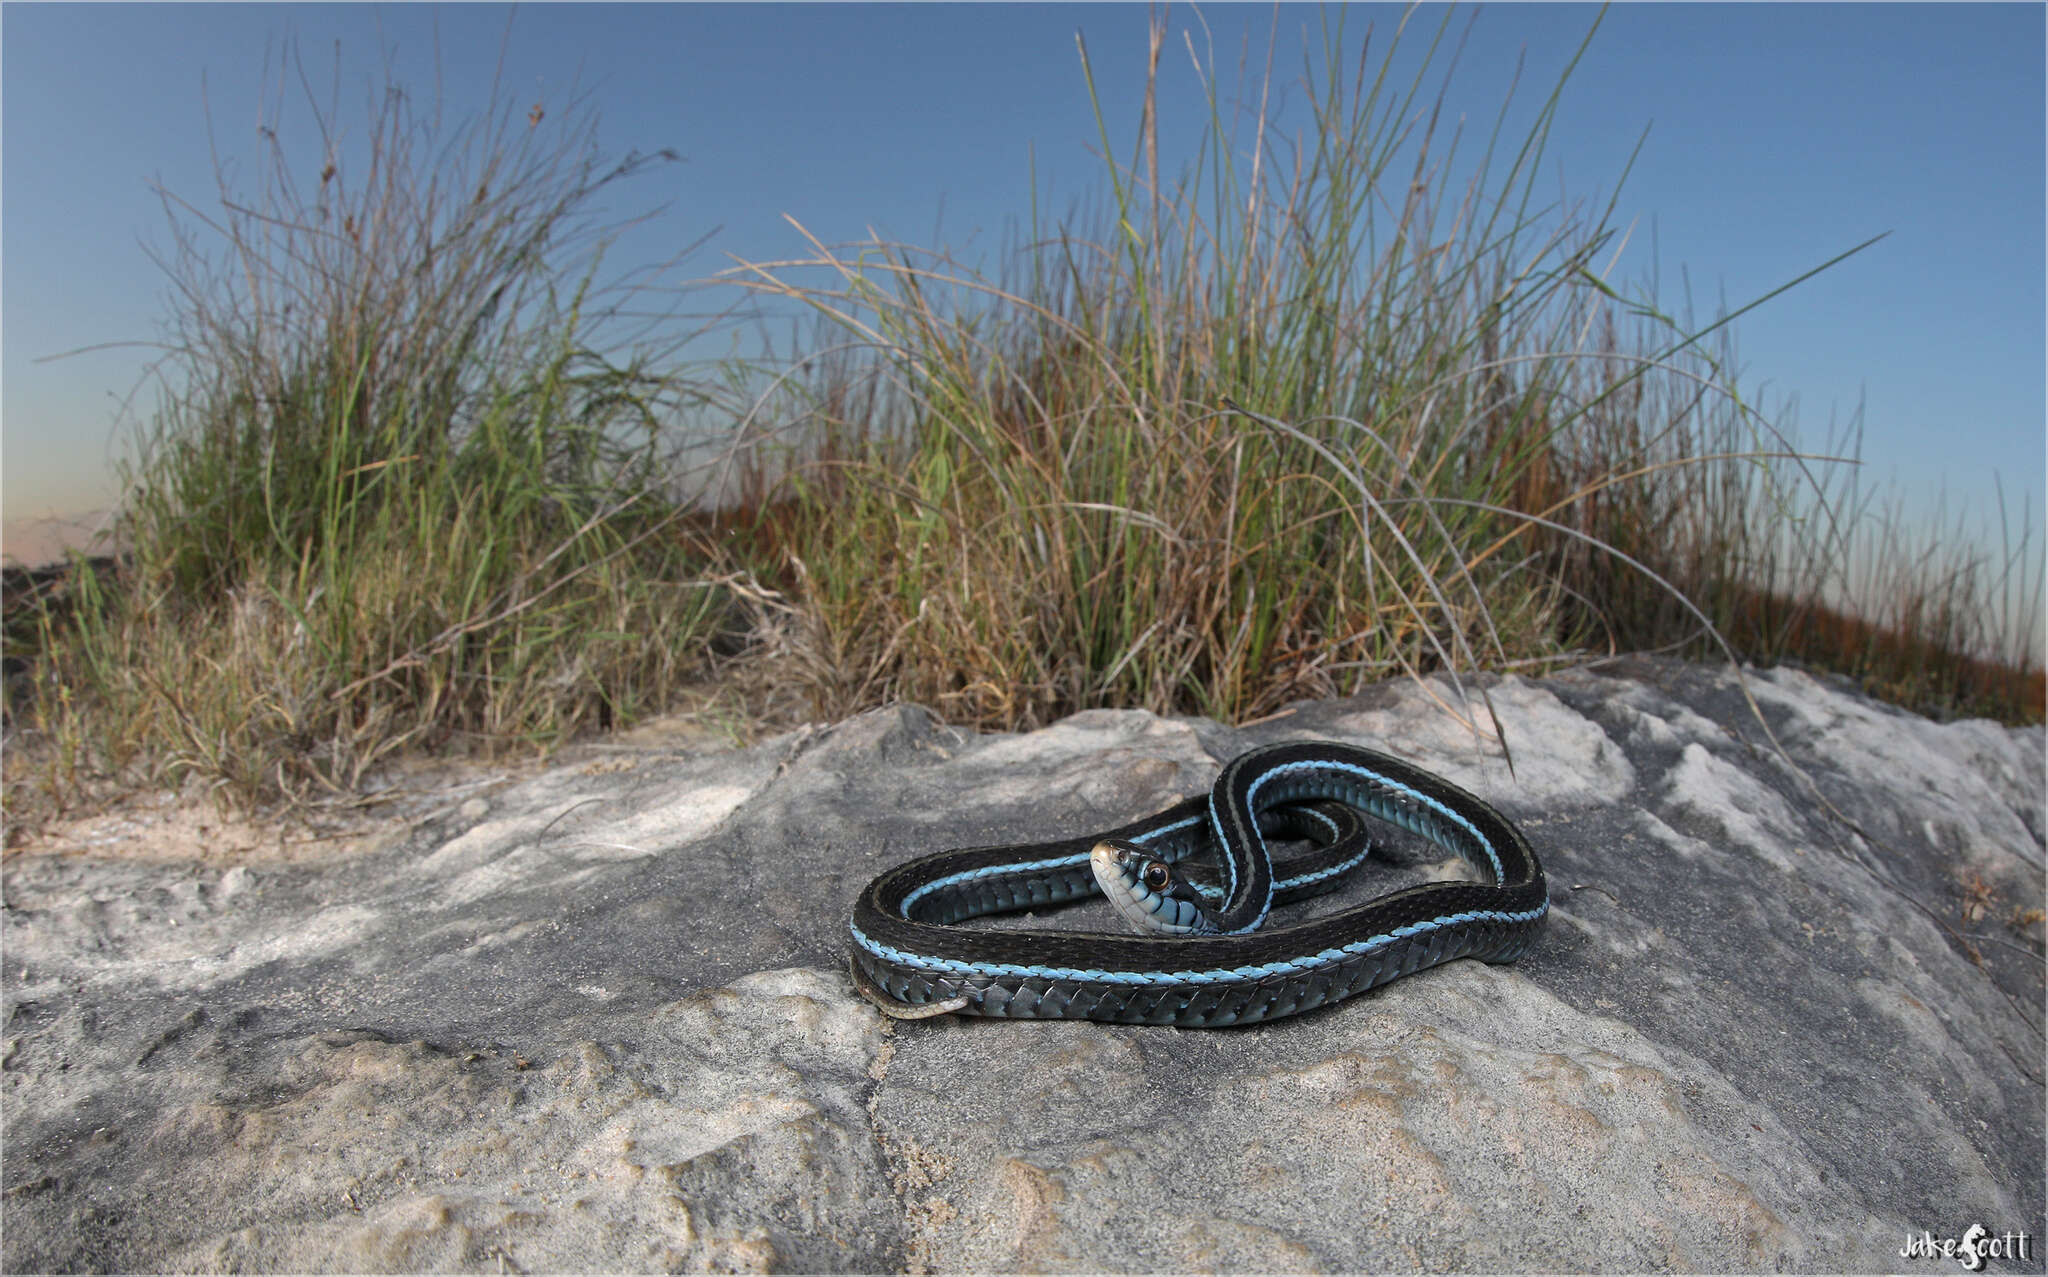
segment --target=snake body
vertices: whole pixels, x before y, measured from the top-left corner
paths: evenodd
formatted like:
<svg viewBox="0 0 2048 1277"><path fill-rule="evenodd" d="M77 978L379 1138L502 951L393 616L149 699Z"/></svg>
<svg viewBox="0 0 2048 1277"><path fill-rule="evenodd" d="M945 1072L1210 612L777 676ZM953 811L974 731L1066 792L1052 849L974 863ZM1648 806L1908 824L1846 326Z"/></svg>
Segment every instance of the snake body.
<svg viewBox="0 0 2048 1277"><path fill-rule="evenodd" d="M859 894L851 921L850 969L861 991L889 1014L911 1019L947 1013L1013 1018L1063 1018L1205 1027L1252 1023L1307 1011L1460 956L1510 962L1527 950L1548 910L1547 887L1535 853L1510 819L1454 783L1388 755L1337 742L1290 742L1253 749L1225 765L1210 792L1113 831L1039 844L961 849L924 856L880 874ZM1195 933L1170 938L1043 930L990 930L956 925L969 918L1078 900L1096 894L1101 845L1174 866L1187 881L1171 893L1196 909ZM1393 824L1463 856L1486 882L1426 882L1306 922L1266 927L1272 907L1328 889L1366 857L1363 816ZM1265 843L1269 835L1306 838L1313 851L1275 863Z"/></svg>

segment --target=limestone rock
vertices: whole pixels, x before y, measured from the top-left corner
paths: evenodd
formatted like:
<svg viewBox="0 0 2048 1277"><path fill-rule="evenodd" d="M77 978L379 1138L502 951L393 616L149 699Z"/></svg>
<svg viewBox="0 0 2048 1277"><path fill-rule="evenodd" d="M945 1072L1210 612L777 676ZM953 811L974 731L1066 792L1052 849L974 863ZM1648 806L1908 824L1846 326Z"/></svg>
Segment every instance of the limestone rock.
<svg viewBox="0 0 2048 1277"><path fill-rule="evenodd" d="M1583 1269L1907 1269L1907 1238L2028 1230L2038 1270L2042 1223L2043 731L1926 722L1794 670L1750 674L1749 685L1785 754L1771 747L1728 672L1642 659L1605 672L1484 683L1515 759L1512 771L1415 685L1393 684L1247 728L1098 710L1022 736L971 736L905 706L724 754L623 747L443 809L353 858L222 865L104 849L6 862L0 1063L5 1268L28 1269ZM1554 913L1535 950L1511 968L1455 962L1307 1016L1225 1031L955 1019L892 1023L855 996L843 967L850 900L881 867L946 846L1029 841L1118 824L1205 788L1221 761L1252 745L1287 738L1350 739L1444 773L1520 820L1550 874ZM1433 849L1398 833L1359 894L1447 870ZM1074 925L1115 926L1097 906Z"/></svg>

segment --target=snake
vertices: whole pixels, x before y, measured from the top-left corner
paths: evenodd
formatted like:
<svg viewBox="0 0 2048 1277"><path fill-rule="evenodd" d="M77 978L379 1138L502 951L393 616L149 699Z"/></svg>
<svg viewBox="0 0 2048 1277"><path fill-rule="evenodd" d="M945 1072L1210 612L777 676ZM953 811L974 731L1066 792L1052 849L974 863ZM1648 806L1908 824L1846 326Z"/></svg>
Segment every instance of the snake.
<svg viewBox="0 0 2048 1277"><path fill-rule="evenodd" d="M1547 883L1533 847L1510 818L1451 781L1390 755L1340 741L1289 741L1252 748L1223 766L1210 790L1115 830L1040 843L954 849L915 858L879 874L857 895L850 922L849 966L857 989L884 1012L901 1020L960 1015L1206 1027L1252 1024L1309 1011L1461 956L1510 963L1529 950L1548 912ZM1267 926L1272 908L1333 889L1369 858L1366 817L1407 831L1462 857L1483 881L1423 882L1304 921ZM1104 894L1139 934L960 926L968 919L1079 901ZM1308 853L1275 860L1266 839L1286 836L1311 843Z"/></svg>

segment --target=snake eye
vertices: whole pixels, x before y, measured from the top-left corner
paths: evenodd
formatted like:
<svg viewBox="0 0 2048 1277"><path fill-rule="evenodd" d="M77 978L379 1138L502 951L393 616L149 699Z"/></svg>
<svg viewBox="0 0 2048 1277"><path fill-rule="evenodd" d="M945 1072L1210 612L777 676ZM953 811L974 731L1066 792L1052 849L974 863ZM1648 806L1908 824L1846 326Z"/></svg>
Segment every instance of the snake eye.
<svg viewBox="0 0 2048 1277"><path fill-rule="evenodd" d="M1146 863L1141 875L1141 879L1147 888L1155 892L1164 891L1172 882L1170 870L1164 862L1154 860Z"/></svg>

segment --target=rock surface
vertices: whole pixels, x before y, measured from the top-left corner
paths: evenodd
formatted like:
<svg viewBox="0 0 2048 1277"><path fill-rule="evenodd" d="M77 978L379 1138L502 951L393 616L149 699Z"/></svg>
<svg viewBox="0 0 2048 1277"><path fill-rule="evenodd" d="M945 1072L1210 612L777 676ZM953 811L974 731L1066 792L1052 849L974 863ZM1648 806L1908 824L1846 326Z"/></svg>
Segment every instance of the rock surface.
<svg viewBox="0 0 2048 1277"><path fill-rule="evenodd" d="M639 747L566 763L401 828L370 850L321 862L163 860L106 849L7 862L1 1101L6 1269L1260 1269L1946 1269L1899 1253L1909 1237L2027 1231L2032 1257L1992 1271L2039 1270L2043 1227L2044 734L1975 722L1934 725L1792 670L1750 675L1750 687L1791 761L1771 750L1730 673L1643 659L1595 672L1488 684L1516 762L1512 773L1416 685L1393 684L1241 730L1135 712L1091 711L1029 735L972 737L906 706L727 753ZM1533 952L1511 968L1456 961L1322 1011L1249 1029L1212 1031L952 1019L895 1024L853 994L842 953L849 902L871 874L914 853L1105 828L1205 788L1220 762L1250 745L1286 738L1340 738L1399 753L1476 791L1522 822L1550 874L1554 915ZM1438 868L1429 848L1398 834L1368 893ZM1106 908L1089 907L1076 924L1111 928Z"/></svg>

